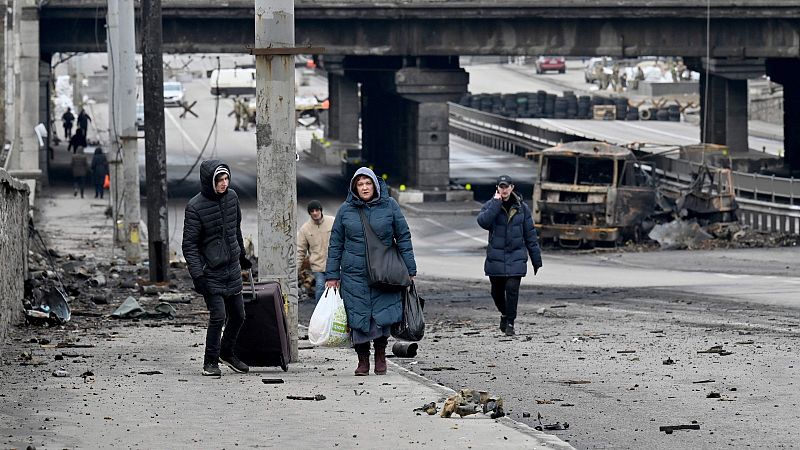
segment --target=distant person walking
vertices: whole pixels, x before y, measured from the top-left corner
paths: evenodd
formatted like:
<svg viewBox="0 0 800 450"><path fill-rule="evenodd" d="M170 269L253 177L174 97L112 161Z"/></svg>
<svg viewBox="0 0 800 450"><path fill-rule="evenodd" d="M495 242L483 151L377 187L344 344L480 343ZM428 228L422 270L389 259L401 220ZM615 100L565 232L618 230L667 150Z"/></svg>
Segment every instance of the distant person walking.
<svg viewBox="0 0 800 450"><path fill-rule="evenodd" d="M520 196L513 192L514 186L510 176L502 175L497 180L495 196L483 205L477 219L479 226L489 232L489 239L484 267L485 275L489 277L491 285L491 295L500 314L500 330L510 337L514 335L521 278L527 274L527 260L530 255L535 275L542 266L541 252L530 209L522 200Z"/></svg>
<svg viewBox="0 0 800 450"><path fill-rule="evenodd" d="M231 174L229 166L218 160L207 160L202 163L200 169L201 191L186 204L182 248L196 292L202 295L210 313L206 339L203 374L207 376L220 376L219 362L224 363L237 373L249 372L249 367L235 356L234 351L239 332L244 322L245 314L242 292L243 286L241 271L249 269L253 266L246 257L241 229L242 216L237 192L229 188Z"/></svg>
<svg viewBox="0 0 800 450"><path fill-rule="evenodd" d="M66 111L62 116L62 120L64 131L65 140L69 141L72 135L73 122L75 121L75 117L71 111L71 108L68 107Z"/></svg>
<svg viewBox="0 0 800 450"><path fill-rule="evenodd" d="M71 150L75 153L82 153L84 148L87 146L87 142L86 138L84 134L84 129L78 128L75 133L70 139L67 150L68 152Z"/></svg>
<svg viewBox="0 0 800 450"><path fill-rule="evenodd" d="M80 197L84 199L84 190L86 178L89 169L88 158L82 151L73 153L71 161L71 169L73 178L74 192L74 196L77 196L80 192Z"/></svg>
<svg viewBox="0 0 800 450"><path fill-rule="evenodd" d="M98 198L102 199L104 195L104 183L106 178L109 174L109 164L106 156L103 152L102 148L98 147L95 149L91 164L92 178L95 190L95 198Z"/></svg>
<svg viewBox="0 0 800 450"><path fill-rule="evenodd" d="M339 208L333 225L326 268L326 287L341 288L351 334L351 339L359 361L354 375L361 376L368 375L370 367L370 340L375 348L375 374L382 375L386 373L387 367L385 351L392 324L400 322L403 315L400 290L388 291L370 287L366 254L366 242L362 215L385 245L395 241L412 281L417 272L409 227L397 202L389 197L387 185L368 168L360 167L351 180L346 201Z"/></svg>
<svg viewBox="0 0 800 450"><path fill-rule="evenodd" d="M84 131L84 137L88 137L88 123L92 121L91 117L86 113L85 109L82 108L77 118L78 128Z"/></svg>
<svg viewBox="0 0 800 450"><path fill-rule="evenodd" d="M315 300L319 301L325 289L325 266L327 261L329 241L335 217L324 215L321 203L315 199L307 204L307 210L310 218L300 229L298 233L298 244L297 267L301 266L303 261L308 257L315 282Z"/></svg>

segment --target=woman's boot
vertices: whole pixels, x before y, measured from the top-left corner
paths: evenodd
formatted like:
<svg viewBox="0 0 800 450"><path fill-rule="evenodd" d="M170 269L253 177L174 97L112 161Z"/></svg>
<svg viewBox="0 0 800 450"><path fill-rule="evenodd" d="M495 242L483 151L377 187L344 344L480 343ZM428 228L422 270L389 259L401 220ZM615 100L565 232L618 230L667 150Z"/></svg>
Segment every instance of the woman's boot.
<svg viewBox="0 0 800 450"><path fill-rule="evenodd" d="M375 366L374 373L377 375L382 375L386 374L387 369L386 354L387 338L383 338L374 341L375 354Z"/></svg>
<svg viewBox="0 0 800 450"><path fill-rule="evenodd" d="M370 368L370 364L369 360L370 358L369 343L364 344L358 344L354 346L356 350L358 357L359 361L358 366L354 372L356 376L368 376Z"/></svg>

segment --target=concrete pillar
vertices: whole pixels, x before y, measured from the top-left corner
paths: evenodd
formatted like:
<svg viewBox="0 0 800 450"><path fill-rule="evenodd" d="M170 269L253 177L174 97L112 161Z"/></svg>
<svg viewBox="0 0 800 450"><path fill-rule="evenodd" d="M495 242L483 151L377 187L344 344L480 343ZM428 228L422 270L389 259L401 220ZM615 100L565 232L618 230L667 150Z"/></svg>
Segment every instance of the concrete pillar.
<svg viewBox="0 0 800 450"><path fill-rule="evenodd" d="M387 173L389 185L405 184L410 188L421 190L426 201L446 200L449 181L449 109L446 102L458 100L466 91L469 75L458 66L458 57L395 58L372 58L361 61L355 58L345 61L344 73L361 82L361 130L362 158L367 164L372 165L379 175ZM383 70L364 70L363 67L379 67Z"/></svg>
<svg viewBox="0 0 800 450"><path fill-rule="evenodd" d="M724 145L726 141L725 111L726 107L725 85L724 79L715 75L702 73L700 79L701 115L700 114L701 134L701 142Z"/></svg>
<svg viewBox="0 0 800 450"><path fill-rule="evenodd" d="M398 141L401 148L397 149L397 155L405 155L405 161L399 161L399 166L405 169L404 181L413 187L423 191L427 202L445 200L449 182L449 111L447 102L456 101L466 92L468 81L468 74L458 66L457 58L440 57L427 59L416 58L416 66L399 69L394 75L392 82L394 92L405 100L399 112L404 114L399 129L407 132Z"/></svg>
<svg viewBox="0 0 800 450"><path fill-rule="evenodd" d="M326 138L344 143L350 144L359 142L359 87L356 81L346 76L334 73L328 73L328 82L329 96L328 125L326 129Z"/></svg>
<svg viewBox="0 0 800 450"><path fill-rule="evenodd" d="M726 143L731 153L745 153L749 150L748 131L748 93L747 80L732 80L728 79L726 82L726 119L725 123L726 129Z"/></svg>
<svg viewBox="0 0 800 450"><path fill-rule="evenodd" d="M731 152L747 152L749 147L748 143L747 114L747 79L730 79L714 74L708 75L708 87L706 91L706 78L704 73L701 77L700 88L701 102L702 108L707 108L701 115L701 140L706 143L727 145Z"/></svg>
<svg viewBox="0 0 800 450"><path fill-rule="evenodd" d="M7 70L6 57L6 5L6 0L0 0L0 88L0 148L2 149L6 141L6 87L7 73L11 73ZM0 160L0 167L6 161ZM0 154L3 152L0 149Z"/></svg>
<svg viewBox="0 0 800 450"><path fill-rule="evenodd" d="M441 102L410 102L408 113L411 119L408 129L411 135L407 162L410 176L409 182L414 186L424 191L435 191L439 189L446 189L449 182L449 111L447 103Z"/></svg>
<svg viewBox="0 0 800 450"><path fill-rule="evenodd" d="M800 59L769 59L766 64L767 72L771 80L783 85L783 98L784 102L783 109L784 137L784 165L788 171L795 174L800 172L800 127L796 126L800 119L800 80L797 76L800 70Z"/></svg>
<svg viewBox="0 0 800 450"><path fill-rule="evenodd" d="M54 128L51 122L51 102L52 70L50 62L52 57L51 55L43 55L42 59L39 63L39 88L38 111L38 119L37 123L44 123L47 129L47 135L45 139L44 145L38 148L38 167L45 175L49 174L49 163L48 150L52 141ZM48 175L40 177L41 185L45 186L49 185Z"/></svg>
<svg viewBox="0 0 800 450"><path fill-rule="evenodd" d="M23 172L39 176L39 143L34 128L40 121L40 81L39 76L40 70L38 9L34 6L21 5L17 6L19 2L15 2L15 14L19 11L18 43L17 47L19 64L19 86L18 95L15 100L18 122L17 129L18 169Z"/></svg>

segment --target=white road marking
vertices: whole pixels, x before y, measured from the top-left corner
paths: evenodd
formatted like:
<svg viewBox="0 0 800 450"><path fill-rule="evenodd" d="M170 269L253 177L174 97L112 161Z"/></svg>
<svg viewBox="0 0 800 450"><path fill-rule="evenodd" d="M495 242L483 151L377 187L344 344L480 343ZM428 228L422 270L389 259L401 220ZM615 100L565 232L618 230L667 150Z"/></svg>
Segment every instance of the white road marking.
<svg viewBox="0 0 800 450"><path fill-rule="evenodd" d="M182 135L189 143L195 150L198 155L201 153L201 149L199 147L186 132L183 128L174 117L170 111L165 108L165 116L169 118L171 122L172 122Z"/></svg>
<svg viewBox="0 0 800 450"><path fill-rule="evenodd" d="M459 230L455 230L451 228L446 226L435 220L430 218L424 218L424 220L441 228L452 232L458 235L475 241L484 245L486 245L488 241L485 239L477 238Z"/></svg>

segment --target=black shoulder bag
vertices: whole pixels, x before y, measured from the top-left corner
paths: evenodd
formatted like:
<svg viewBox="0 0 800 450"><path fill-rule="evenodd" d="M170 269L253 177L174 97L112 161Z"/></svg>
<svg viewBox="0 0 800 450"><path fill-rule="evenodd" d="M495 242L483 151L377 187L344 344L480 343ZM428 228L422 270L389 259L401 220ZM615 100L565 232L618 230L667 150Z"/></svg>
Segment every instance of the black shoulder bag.
<svg viewBox="0 0 800 450"><path fill-rule="evenodd" d="M372 228L362 208L359 209L365 237L367 266L369 277L369 286L384 290L400 290L408 287L411 283L408 270L393 239L390 246L384 245Z"/></svg>

